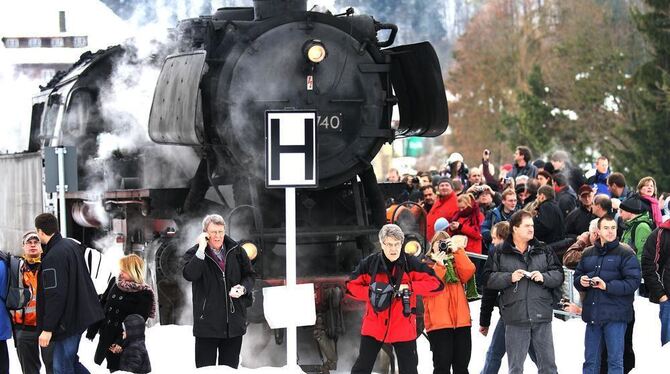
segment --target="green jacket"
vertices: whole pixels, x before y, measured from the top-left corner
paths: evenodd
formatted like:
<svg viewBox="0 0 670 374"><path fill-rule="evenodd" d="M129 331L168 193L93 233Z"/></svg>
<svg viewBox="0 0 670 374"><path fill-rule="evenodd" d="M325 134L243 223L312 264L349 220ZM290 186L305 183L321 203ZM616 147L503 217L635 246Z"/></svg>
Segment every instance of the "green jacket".
<svg viewBox="0 0 670 374"><path fill-rule="evenodd" d="M630 245L636 252L638 260L641 260L642 250L646 241L652 230L653 221L649 216L648 212L639 215L633 219L625 223L625 229L622 235L620 242Z"/></svg>

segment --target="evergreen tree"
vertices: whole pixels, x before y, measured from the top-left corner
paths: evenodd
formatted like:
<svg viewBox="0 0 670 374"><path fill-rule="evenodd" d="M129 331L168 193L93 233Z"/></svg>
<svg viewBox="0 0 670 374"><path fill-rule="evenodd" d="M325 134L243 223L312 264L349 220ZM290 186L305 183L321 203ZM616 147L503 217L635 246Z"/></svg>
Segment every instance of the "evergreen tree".
<svg viewBox="0 0 670 374"><path fill-rule="evenodd" d="M632 14L638 29L645 36L652 58L638 69L634 76L635 90L635 110L630 127L625 131L630 140L627 147L623 149L621 157L623 164L628 166L631 184L640 178L649 175L653 176L657 182L660 191L670 191L670 165L666 151L670 145L670 73L670 14L670 0L646 0L648 12L643 12L638 9L633 9Z"/></svg>

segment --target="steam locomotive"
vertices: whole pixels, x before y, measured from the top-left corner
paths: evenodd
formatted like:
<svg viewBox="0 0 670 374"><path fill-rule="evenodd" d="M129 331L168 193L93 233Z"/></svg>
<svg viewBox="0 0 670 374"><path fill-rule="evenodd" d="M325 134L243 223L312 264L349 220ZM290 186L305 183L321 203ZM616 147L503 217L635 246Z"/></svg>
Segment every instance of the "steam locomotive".
<svg viewBox="0 0 670 374"><path fill-rule="evenodd" d="M105 160L96 159L98 137L115 127L101 110L116 65L132 51L120 46L84 55L69 71L58 74L34 99L30 149L35 152L47 146L77 145L80 192L66 192L67 235L88 243L110 234L127 252L141 253L151 266L158 290L161 324L189 322L178 319L188 299L181 284L180 256L196 236L188 231L207 213L220 213L227 219L227 233L244 245L260 275L248 314L250 322L263 322L261 287L281 284L285 278L284 193L266 188L264 179L265 113L270 110L315 110L317 114L318 187L297 190L297 222L298 282L315 282L318 318L313 333L323 362L318 365L323 370L336 368L337 340L344 330L343 313L356 308L343 294L345 277L362 257L376 250L376 234L385 221L385 206L371 162L383 144L403 136L437 136L444 132L448 124L448 110L439 62L429 42L392 47L398 28L365 15L354 15L351 9L342 14L306 11L306 0L255 0L252 7L218 9L214 14L180 21L175 29L154 92L147 130L152 143L130 152L117 151ZM399 105L400 122L396 128L391 125L392 106ZM278 330L274 336L279 344L283 338Z"/></svg>

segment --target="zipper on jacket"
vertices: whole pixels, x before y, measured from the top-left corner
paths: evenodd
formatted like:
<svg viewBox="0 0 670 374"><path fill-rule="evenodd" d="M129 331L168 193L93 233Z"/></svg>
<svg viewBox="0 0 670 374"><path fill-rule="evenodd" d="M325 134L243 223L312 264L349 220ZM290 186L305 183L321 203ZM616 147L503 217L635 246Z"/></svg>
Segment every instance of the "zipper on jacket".
<svg viewBox="0 0 670 374"><path fill-rule="evenodd" d="M200 319L204 319L204 314L207 301L207 299L205 296L203 303L201 313Z"/></svg>
<svg viewBox="0 0 670 374"><path fill-rule="evenodd" d="M229 323L229 319L228 312L230 310L229 301L230 296L228 294L228 289L225 274L225 270L223 270L219 267L217 262L209 255L205 253L208 258L215 263L216 267L221 271L224 284L224 289L226 293L225 297L226 311L225 315L226 317L226 321L227 325ZM229 254L233 249L237 248L237 244L235 246L227 251L224 258L227 264L228 260L227 258Z"/></svg>

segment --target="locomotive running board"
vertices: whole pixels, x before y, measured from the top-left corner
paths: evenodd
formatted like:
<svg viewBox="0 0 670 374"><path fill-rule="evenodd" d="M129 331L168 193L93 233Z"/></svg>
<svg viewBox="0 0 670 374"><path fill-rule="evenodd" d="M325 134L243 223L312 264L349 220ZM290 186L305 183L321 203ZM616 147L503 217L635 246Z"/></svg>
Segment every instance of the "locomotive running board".
<svg viewBox="0 0 670 374"><path fill-rule="evenodd" d="M200 90L200 82L205 70L206 51L200 50L181 54L171 55L166 58L161 70L154 93L149 120L149 136L156 143L183 145L201 145L204 139L204 127L203 123Z"/></svg>
<svg viewBox="0 0 670 374"><path fill-rule="evenodd" d="M383 50L391 56L391 81L396 95L399 101L400 125L397 135L432 137L441 135L446 129L448 125L448 105L439 60L431 44L426 42L404 45Z"/></svg>

